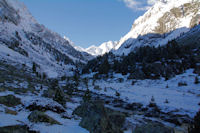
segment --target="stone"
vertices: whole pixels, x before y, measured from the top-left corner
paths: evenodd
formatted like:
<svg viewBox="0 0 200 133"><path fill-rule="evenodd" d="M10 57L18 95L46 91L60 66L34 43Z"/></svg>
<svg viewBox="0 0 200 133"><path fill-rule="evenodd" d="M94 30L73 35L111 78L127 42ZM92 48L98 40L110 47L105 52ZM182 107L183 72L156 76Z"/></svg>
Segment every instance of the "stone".
<svg viewBox="0 0 200 133"><path fill-rule="evenodd" d="M18 98L12 95L8 95L6 96L0 96L0 104L1 104L5 105L9 107L13 107L18 105L22 103L21 102L20 98Z"/></svg>
<svg viewBox="0 0 200 133"><path fill-rule="evenodd" d="M44 112L45 111L49 110L60 114L61 113L65 112L65 110L62 106L56 105L52 105L48 104L43 106L44 105L40 105L35 102L34 103L29 105L29 106L26 107L26 109L30 109L28 110L32 111L36 110Z"/></svg>
<svg viewBox="0 0 200 133"><path fill-rule="evenodd" d="M103 103L99 102L92 102L88 103L84 103L78 107L77 107L73 113L81 117L82 117L82 119L79 125L92 133L123 133L122 128L125 121L125 116L123 113L112 110L108 108L104 107Z"/></svg>
<svg viewBox="0 0 200 133"><path fill-rule="evenodd" d="M24 125L12 125L14 126L10 126L0 127L0 132L3 133L40 133L35 131L30 130L28 126Z"/></svg>
<svg viewBox="0 0 200 133"><path fill-rule="evenodd" d="M134 133L174 133L173 129L171 129L167 127L164 126L164 125L157 123L149 123L144 125L138 126L137 126L133 132Z"/></svg>
<svg viewBox="0 0 200 133"><path fill-rule="evenodd" d="M42 112L38 111L33 111L28 117L29 121L35 123L43 122L51 124L51 125L55 124L62 125L60 123L49 116Z"/></svg>
<svg viewBox="0 0 200 133"><path fill-rule="evenodd" d="M7 108L6 107L5 112L7 114L16 115L19 114L15 111L11 110Z"/></svg>

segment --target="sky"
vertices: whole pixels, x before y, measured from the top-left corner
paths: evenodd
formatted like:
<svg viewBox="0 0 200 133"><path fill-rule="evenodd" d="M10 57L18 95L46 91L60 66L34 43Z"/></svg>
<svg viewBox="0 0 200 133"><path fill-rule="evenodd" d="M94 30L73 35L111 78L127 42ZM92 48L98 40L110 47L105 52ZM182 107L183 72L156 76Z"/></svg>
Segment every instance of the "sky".
<svg viewBox="0 0 200 133"><path fill-rule="evenodd" d="M44 25L51 30L58 33L62 36L67 36L70 40L74 42L74 44L81 47L86 48L92 45L96 45L97 46L104 42L111 41L119 41L121 37L128 33L135 19L144 14L146 10L150 6L156 1L154 0L19 0L25 3L31 13L36 19L39 23Z"/></svg>

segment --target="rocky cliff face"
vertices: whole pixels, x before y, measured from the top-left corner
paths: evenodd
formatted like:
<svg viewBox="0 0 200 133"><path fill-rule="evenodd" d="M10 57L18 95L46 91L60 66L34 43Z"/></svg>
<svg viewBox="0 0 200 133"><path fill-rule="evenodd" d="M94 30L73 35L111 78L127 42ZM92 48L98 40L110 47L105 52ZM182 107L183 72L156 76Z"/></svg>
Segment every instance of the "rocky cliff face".
<svg viewBox="0 0 200 133"><path fill-rule="evenodd" d="M156 46L165 44L169 41L178 37L184 33L189 31L189 29L199 23L200 19L200 2L195 0L168 0L164 1L159 1L142 16L137 19L134 23L130 32L121 39L117 47L118 50L113 52L119 55L126 54L127 54L134 50L135 47L138 47L146 45L152 45Z"/></svg>
<svg viewBox="0 0 200 133"><path fill-rule="evenodd" d="M82 64L87 62L90 55L86 55L76 50L69 41L66 40L57 33L51 31L42 25L39 24L32 16L24 5L24 4L16 0L0 0L0 55L1 59L4 59L8 61L24 64L28 66L32 66L33 62L34 62L39 66L40 70L46 73L50 76L55 76L62 75L66 73L78 63Z"/></svg>

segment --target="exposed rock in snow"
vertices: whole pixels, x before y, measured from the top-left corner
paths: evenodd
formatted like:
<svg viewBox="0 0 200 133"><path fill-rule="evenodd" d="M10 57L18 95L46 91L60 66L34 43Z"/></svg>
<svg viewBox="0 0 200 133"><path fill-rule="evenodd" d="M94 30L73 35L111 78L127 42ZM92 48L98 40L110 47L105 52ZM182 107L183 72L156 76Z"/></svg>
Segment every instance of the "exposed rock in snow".
<svg viewBox="0 0 200 133"><path fill-rule="evenodd" d="M73 47L73 43L65 39L58 34L51 31L42 25L39 24L32 16L27 9L24 4L16 0L0 0L0 48L0 57L8 60L27 65L31 68L34 61L37 65L40 72L44 72L50 77L55 77L70 74L70 70L75 67L76 63L85 63L93 56L80 52Z"/></svg>
<svg viewBox="0 0 200 133"><path fill-rule="evenodd" d="M126 55L132 51L133 51L135 47L138 47L146 45L150 45L154 46L165 45L168 41L176 38L180 36L185 32L189 32L190 28L199 23L198 20L200 21L199 13L200 11L200 2L197 0L167 0L165 1L160 1L156 2L154 6L149 9L145 14L137 19L134 23L130 32L123 37L121 39L116 47L117 51L113 51L118 55L122 55L123 53Z"/></svg>

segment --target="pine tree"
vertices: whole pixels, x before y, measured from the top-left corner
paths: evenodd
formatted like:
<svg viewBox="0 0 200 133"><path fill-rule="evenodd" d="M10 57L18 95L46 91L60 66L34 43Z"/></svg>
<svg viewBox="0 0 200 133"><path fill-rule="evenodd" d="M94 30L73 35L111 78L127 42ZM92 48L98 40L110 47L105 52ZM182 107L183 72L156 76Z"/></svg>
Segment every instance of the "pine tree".
<svg viewBox="0 0 200 133"><path fill-rule="evenodd" d="M85 102L89 102L91 99L91 94L89 89L88 88L85 92L84 96L83 97L83 101Z"/></svg>
<svg viewBox="0 0 200 133"><path fill-rule="evenodd" d="M64 93L60 88L56 89L55 97L52 99L58 102L59 103L64 107L66 106L65 103L66 105L66 101Z"/></svg>
<svg viewBox="0 0 200 133"><path fill-rule="evenodd" d="M118 97L120 97L120 93L116 91L115 95Z"/></svg>
<svg viewBox="0 0 200 133"><path fill-rule="evenodd" d="M157 106L155 102L154 96L153 95L149 104L149 107L156 107Z"/></svg>
<svg viewBox="0 0 200 133"><path fill-rule="evenodd" d="M32 67L32 71L35 72L36 72L36 64L37 63L33 62Z"/></svg>

